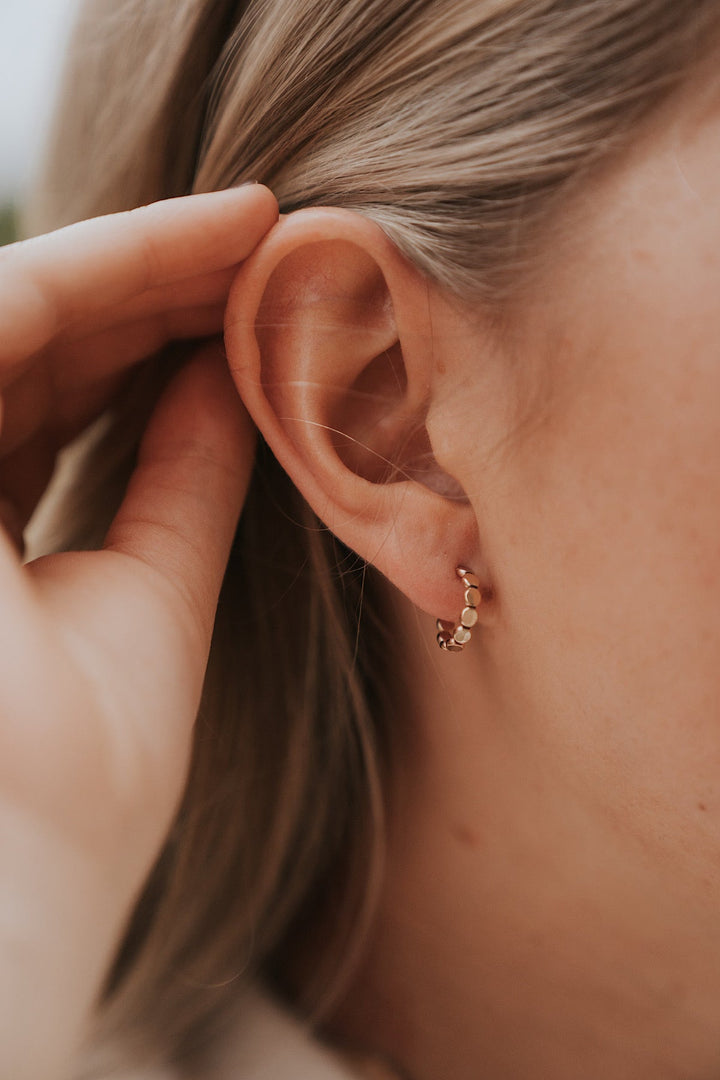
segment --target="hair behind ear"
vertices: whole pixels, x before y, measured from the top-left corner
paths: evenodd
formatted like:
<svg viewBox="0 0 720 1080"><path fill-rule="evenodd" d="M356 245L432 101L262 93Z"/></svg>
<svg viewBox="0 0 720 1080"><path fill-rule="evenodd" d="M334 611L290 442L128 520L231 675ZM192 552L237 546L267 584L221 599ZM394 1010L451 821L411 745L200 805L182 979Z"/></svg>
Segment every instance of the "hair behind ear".
<svg viewBox="0 0 720 1080"><path fill-rule="evenodd" d="M382 868L384 827L381 788L391 760L386 738L393 642L377 576L322 525L261 439L253 479L223 584L187 790L172 832L139 901L105 988L98 1026L83 1074L94 1079L102 1069L134 1057L137 1065L174 1059L202 1067L203 1055L238 1005L238 978L262 977L311 1017L321 1018L344 988L371 917ZM115 414L77 468L67 502L58 507L54 549L100 544L132 471L138 443L150 406L178 362L171 349L137 376Z"/></svg>

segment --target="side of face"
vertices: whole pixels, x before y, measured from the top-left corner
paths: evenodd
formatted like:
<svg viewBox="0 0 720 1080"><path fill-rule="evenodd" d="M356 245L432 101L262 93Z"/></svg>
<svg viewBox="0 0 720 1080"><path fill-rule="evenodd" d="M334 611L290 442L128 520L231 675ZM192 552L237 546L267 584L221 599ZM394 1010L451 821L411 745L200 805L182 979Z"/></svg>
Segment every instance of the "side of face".
<svg viewBox="0 0 720 1080"><path fill-rule="evenodd" d="M483 461L469 447L450 462L473 503L507 627L500 658L510 692L505 705L555 772L618 831L629 834L670 872L693 877L715 904L720 892L720 334L720 105L717 86L689 92L658 115L624 158L586 185L550 236L540 271L516 310L506 369L515 373L517 399L531 403L514 435L510 430L492 471L494 487L483 488Z"/></svg>
<svg viewBox="0 0 720 1080"><path fill-rule="evenodd" d="M661 873L700 880L713 904L720 896L720 189L720 105L707 86L671 103L612 167L588 181L553 223L536 276L505 319L511 331L498 336L490 313L462 308L416 273L370 221L341 210L302 211L282 221L241 272L228 307L225 342L238 389L271 448L324 522L412 603L430 642L435 618L458 616L457 563L470 565L495 597L480 618L487 635L475 661L466 653L467 700L483 702L482 673L493 662L495 704L523 747L617 836L650 852Z"/></svg>

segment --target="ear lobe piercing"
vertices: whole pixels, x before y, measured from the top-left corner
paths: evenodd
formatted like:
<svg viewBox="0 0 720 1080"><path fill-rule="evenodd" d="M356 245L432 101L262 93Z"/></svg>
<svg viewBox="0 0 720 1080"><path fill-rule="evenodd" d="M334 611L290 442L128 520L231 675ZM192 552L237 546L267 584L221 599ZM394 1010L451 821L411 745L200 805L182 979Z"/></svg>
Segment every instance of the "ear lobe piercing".
<svg viewBox="0 0 720 1080"><path fill-rule="evenodd" d="M456 573L461 580L465 591L464 595L465 605L462 611L459 623L455 625L445 620L438 619L436 623L438 631L437 642L443 651L460 652L471 639L471 628L476 625L478 618L477 609L482 599L479 580L468 568L460 566L456 568Z"/></svg>

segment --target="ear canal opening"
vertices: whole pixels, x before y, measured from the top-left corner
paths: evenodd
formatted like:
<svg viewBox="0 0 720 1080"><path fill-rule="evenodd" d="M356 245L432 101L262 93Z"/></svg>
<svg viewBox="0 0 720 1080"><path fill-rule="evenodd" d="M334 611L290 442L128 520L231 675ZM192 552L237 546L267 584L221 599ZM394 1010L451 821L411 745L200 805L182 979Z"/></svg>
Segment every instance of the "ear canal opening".
<svg viewBox="0 0 720 1080"><path fill-rule="evenodd" d="M384 350L369 362L336 406L331 425L334 449L346 467L369 482L379 484L414 481L447 498L467 502L467 497L461 485L439 466L433 453L425 422L427 402L413 403L408 392L408 380L400 346L397 341L391 348Z"/></svg>

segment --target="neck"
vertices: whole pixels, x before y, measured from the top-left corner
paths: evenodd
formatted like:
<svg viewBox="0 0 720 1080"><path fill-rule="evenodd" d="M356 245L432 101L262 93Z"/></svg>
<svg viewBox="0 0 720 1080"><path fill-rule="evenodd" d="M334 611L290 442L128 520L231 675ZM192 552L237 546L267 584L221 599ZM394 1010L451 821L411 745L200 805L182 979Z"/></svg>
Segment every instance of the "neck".
<svg viewBox="0 0 720 1080"><path fill-rule="evenodd" d="M407 716L398 719L385 889L368 947L353 983L327 1026L331 1037L381 1053L413 1080L476 1080L479 1075L518 1080L547 1076L557 1080L645 1080L701 1080L719 1073L720 1041L716 1034L720 995L711 905L706 918L686 882L678 881L669 890L667 878L601 806L596 808L555 768L555 754L532 737L532 728L504 703L498 666L487 651L459 657L427 656L422 637L432 640L432 629L423 626L409 645L423 661L409 675L417 692Z"/></svg>

